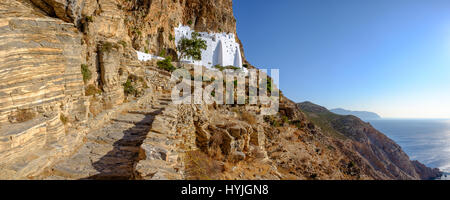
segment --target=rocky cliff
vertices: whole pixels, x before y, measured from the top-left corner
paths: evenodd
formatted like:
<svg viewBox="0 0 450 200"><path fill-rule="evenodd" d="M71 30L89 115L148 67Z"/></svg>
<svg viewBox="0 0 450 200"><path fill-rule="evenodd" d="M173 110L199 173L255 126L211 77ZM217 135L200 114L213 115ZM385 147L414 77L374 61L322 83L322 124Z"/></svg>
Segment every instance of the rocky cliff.
<svg viewBox="0 0 450 200"><path fill-rule="evenodd" d="M176 105L171 102L169 93L174 83L170 81L170 73L157 67L157 60L144 62L137 59L136 50L157 55L171 55L175 58L174 28L181 24L190 26L195 31L236 33L236 21L233 15L232 0L1 0L0 5L0 163L0 179L410 179L429 178L430 169L424 166L407 162L404 154L394 143L372 129L364 130L363 137L359 137L361 130L353 130L354 121L343 121L344 126L334 132L343 138L337 139L308 119L295 103L282 96L280 102L280 112L273 116L260 116L262 105L208 105L204 104ZM340 132L359 135L350 143ZM177 67L192 69L190 65L173 62ZM382 151L371 151L369 141Z"/></svg>
<svg viewBox="0 0 450 200"><path fill-rule="evenodd" d="M403 151L399 145L367 123L356 117L351 115L340 115L332 113L325 108L309 102L298 103L299 108L308 114L309 118L319 124L324 132L334 132L334 135L330 134L333 137L346 142L348 147L358 154L362 159L360 165L365 165L372 169L375 174L379 174L380 177L385 176L394 179L430 179L441 176L438 169L431 169L426 167L418 161L410 161L408 155Z"/></svg>

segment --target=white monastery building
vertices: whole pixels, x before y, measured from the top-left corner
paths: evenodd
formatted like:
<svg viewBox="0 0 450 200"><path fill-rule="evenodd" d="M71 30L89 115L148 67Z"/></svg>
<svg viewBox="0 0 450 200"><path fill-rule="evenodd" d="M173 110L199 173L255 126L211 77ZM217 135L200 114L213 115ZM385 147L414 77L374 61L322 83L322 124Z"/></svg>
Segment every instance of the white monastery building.
<svg viewBox="0 0 450 200"><path fill-rule="evenodd" d="M233 66L237 67L242 68L242 58L240 50L240 45L236 41L235 35L231 33L215 33L199 32L201 38L206 41L207 45L207 49L202 51L202 61L195 61L188 59L182 60L182 61L204 66L210 68L216 65L225 66ZM179 41L183 38L191 38L191 35L194 31L190 29L190 27L181 25L175 29L175 41L177 45Z"/></svg>
<svg viewBox="0 0 450 200"><path fill-rule="evenodd" d="M240 50L240 45L236 41L235 35L232 33L215 33L199 32L200 38L206 41L207 45L207 49L202 51L202 60L198 61L194 61L191 59L184 59L180 61L204 66L208 68L211 68L216 65L225 66L233 66L237 67L242 68L242 58ZM183 38L191 38L191 34L194 32L189 26L185 26L179 25L179 27L175 28L175 42L177 46L179 42ZM157 56L152 55L137 51L138 59L144 61L155 59L161 60L165 58Z"/></svg>

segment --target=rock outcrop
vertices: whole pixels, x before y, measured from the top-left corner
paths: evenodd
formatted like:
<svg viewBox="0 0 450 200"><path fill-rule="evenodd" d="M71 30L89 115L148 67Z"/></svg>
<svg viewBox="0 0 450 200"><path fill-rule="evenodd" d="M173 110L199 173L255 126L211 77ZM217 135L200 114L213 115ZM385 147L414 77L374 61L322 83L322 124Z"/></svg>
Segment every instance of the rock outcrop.
<svg viewBox="0 0 450 200"><path fill-rule="evenodd" d="M167 179L408 179L425 179L435 176L438 172L416 162L410 162L406 154L394 142L366 124L354 118L340 118L336 120L315 121L315 115L305 114L289 99L280 95L280 112L273 116L259 116L263 105L208 105L204 104L178 105L171 102L169 92L175 83L170 81L170 72L158 68L157 60L138 61L136 51L176 58L174 28L184 24L199 32L225 32L237 35L231 0L1 0L0 5L0 158L0 179L142 179L146 180ZM181 63L172 63L177 67L190 69L194 66ZM253 68L241 54L247 68ZM324 110L319 108L310 112L320 112ZM211 83L203 82L204 86Z"/></svg>
<svg viewBox="0 0 450 200"><path fill-rule="evenodd" d="M346 138L342 139L348 141L347 147L352 149L359 154L363 160L364 165L370 166L381 177L386 176L392 179L432 179L440 176L439 169L431 169L426 167L418 161L411 161L407 155L398 144L374 128L369 124L354 116L350 115L345 116L332 113L325 108L308 102L298 104L300 109L305 112L315 121L320 124L323 131L335 131Z"/></svg>

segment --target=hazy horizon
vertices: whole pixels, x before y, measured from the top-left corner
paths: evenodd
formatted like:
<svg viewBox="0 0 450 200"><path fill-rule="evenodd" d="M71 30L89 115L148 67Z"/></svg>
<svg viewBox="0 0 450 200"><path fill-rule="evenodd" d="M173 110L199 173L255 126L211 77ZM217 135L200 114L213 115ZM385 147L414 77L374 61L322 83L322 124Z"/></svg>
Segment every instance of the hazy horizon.
<svg viewBox="0 0 450 200"><path fill-rule="evenodd" d="M450 118L450 0L401 0L393 1L387 0L369 1L347 0L336 1L326 0L302 0L268 1L263 4L256 0L233 1L238 35L244 46L246 59L258 68L280 68L280 87L286 96L297 102L309 101L330 108L342 108L350 110L374 112L386 118Z"/></svg>
<svg viewBox="0 0 450 200"><path fill-rule="evenodd" d="M335 107L331 108L325 107L327 109L331 111L331 110L336 109L343 109L349 111L359 111L372 112L377 114L382 118L378 119L370 119L373 120L403 120L401 119L410 120L450 120L450 117L438 118L432 118L434 117L429 118L425 118L407 117L385 117L379 113L375 112L376 111L364 110L358 110L348 109L340 107ZM300 103L302 102L297 102ZM313 101L312 103L314 103Z"/></svg>

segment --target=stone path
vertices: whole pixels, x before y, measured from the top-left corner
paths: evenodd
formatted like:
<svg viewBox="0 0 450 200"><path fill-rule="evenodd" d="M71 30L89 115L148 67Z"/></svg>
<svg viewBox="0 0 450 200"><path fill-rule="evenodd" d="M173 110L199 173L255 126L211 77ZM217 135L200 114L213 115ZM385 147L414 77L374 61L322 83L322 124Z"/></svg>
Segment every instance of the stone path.
<svg viewBox="0 0 450 200"><path fill-rule="evenodd" d="M170 96L166 95L161 95L157 102L150 105L138 105L112 119L109 124L100 129L90 131L87 136L85 143L70 157L59 162L52 167L50 174L46 179L106 179L110 180L117 179L123 180L132 179L139 179L138 175L134 172L136 164L140 159L139 157L142 144L150 130L155 116L161 113L170 102Z"/></svg>

